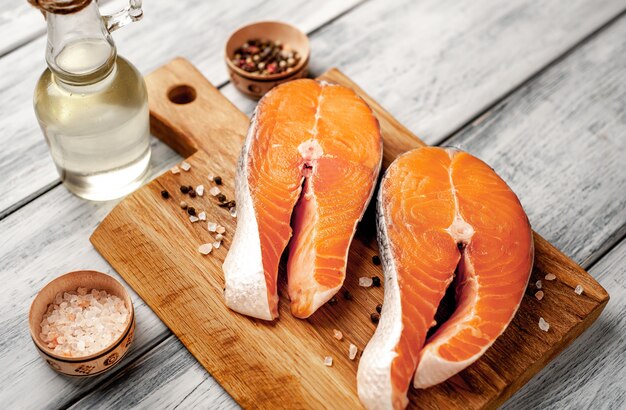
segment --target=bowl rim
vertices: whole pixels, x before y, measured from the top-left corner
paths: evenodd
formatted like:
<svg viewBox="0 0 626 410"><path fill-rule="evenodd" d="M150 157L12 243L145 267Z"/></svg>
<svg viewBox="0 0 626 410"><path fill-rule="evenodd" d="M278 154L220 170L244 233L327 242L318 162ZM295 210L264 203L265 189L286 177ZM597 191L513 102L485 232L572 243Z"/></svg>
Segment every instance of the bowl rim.
<svg viewBox="0 0 626 410"><path fill-rule="evenodd" d="M245 24L232 31L226 41L224 48L224 58L227 66L239 75L253 81L275 81L289 77L300 71L304 67L308 65L310 54L310 41L308 35L297 27L291 24L285 22L273 20L263 20ZM264 75L252 74L238 67L232 62L228 52L228 45L235 34L247 28L262 24L278 24L289 28L300 34L305 40L305 52L299 62L294 66L293 71L269 75Z"/></svg>
<svg viewBox="0 0 626 410"><path fill-rule="evenodd" d="M118 346L128 335L135 323L134 307L129 292L122 283L112 276L95 270L78 270L66 273L55 278L49 282L37 293L30 306L29 311L29 328L31 338L37 349L42 353L58 361L72 363L90 361L106 355L118 347ZM45 346L39 337L39 332L35 332L30 322L32 316L35 303L45 289L51 286L55 282L63 278L74 275L86 273L105 276L117 283L124 292L124 300L128 300L130 306L127 306L129 313L129 320L120 336L111 344L100 350L87 356L69 357L58 355Z"/></svg>

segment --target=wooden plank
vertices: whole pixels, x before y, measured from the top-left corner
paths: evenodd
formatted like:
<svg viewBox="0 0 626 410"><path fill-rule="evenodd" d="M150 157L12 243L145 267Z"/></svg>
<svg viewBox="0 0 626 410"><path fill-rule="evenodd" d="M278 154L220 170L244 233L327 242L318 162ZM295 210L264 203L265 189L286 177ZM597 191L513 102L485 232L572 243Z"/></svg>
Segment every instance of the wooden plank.
<svg viewBox="0 0 626 410"><path fill-rule="evenodd" d="M154 1L144 2L145 16L142 21L125 27L114 34L119 53L129 59L143 72L149 72L178 55L187 57L197 65L203 73L217 85L227 81L228 77L223 60L223 47L229 33L244 23L258 19L278 19L292 23L308 33L358 4L363 0L273 2L238 0L226 2L208 2L203 0L180 2ZM4 183L0 187L0 218L57 184L59 179L33 112L32 97L38 76L45 68L44 54L46 41L45 37L40 37L0 59L0 89L3 97L0 101L0 130L0 145L6 148L0 151L0 170Z"/></svg>
<svg viewBox="0 0 626 410"><path fill-rule="evenodd" d="M589 272L611 293L611 299L598 321L537 376L519 391L503 408L512 410L536 408L547 409L580 408L623 408L626 401L626 385L624 381L624 369L626 365L626 358L624 354L626 350L626 239L624 239L594 266Z"/></svg>
<svg viewBox="0 0 626 410"><path fill-rule="evenodd" d="M177 59L147 77L153 132L184 155L192 166L188 173L162 175L118 204L92 235L91 240L96 248L152 308L207 370L243 407L286 408L305 404L314 408L324 408L328 402L358 406L355 378L356 364L347 358L347 344L333 343L332 329L341 329L350 341L363 349L375 327L366 319L382 299L382 288L365 289L357 285L360 276L380 276L380 269L370 262L377 252L374 239L374 218L367 214L351 247L345 287L354 295L354 301L333 306L326 305L305 322L289 314L288 297L281 288L280 319L271 323L256 321L230 311L223 302L223 273L221 268L235 224L225 210L217 207L213 198L197 198L190 202L196 209L206 211L207 221L216 221L226 227L227 241L209 257L202 257L196 250L200 244L213 241L203 224L191 224L186 213L179 208L177 195L165 202L159 193L163 188L174 194L179 184L194 185L207 183L206 174L221 175L225 183L219 189L232 199L235 165L248 124L247 118L230 103L185 60ZM608 300L608 294L587 273L540 237L535 234L535 264L532 283L550 273L559 277L558 282L544 285L545 292L551 296L539 304L530 289L511 325L480 360L451 380L430 389L410 392L411 404L432 407L494 408L504 401L564 348L595 320ZM331 70L320 78L353 88L369 103L378 118L385 147L383 169L398 155L423 144L338 70ZM167 91L181 84L191 85L199 96L191 104L179 105L168 100ZM550 333L543 333L537 325L540 316L553 323ZM573 289L579 282L586 287L585 297L572 298ZM326 354L335 358L332 369L325 367L322 359ZM525 346L519 347L521 339L527 340Z"/></svg>

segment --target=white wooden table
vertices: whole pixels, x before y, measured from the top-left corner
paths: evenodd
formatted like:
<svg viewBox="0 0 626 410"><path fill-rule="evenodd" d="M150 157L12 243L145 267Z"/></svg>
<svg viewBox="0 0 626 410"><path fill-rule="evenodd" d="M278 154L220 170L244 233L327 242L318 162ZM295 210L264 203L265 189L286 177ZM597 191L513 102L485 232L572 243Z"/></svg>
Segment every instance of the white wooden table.
<svg viewBox="0 0 626 410"><path fill-rule="evenodd" d="M255 103L239 95L229 83L221 55L227 34L243 23L266 18L292 22L311 35L313 75L333 66L339 67L416 134L429 143L460 146L490 163L517 192L536 230L586 269L610 292L611 300L597 323L506 403L505 408L626 408L626 72L626 0L398 0L270 1L146 0L144 20L114 33L119 50L146 74L177 55L188 58L241 109L250 113ZM129 355L112 372L86 380L67 379L54 373L38 356L28 336L27 311L32 298L45 283L64 272L87 267L117 275L89 244L89 235L116 203L90 203L74 197L61 185L31 108L34 85L44 67L45 27L42 17L22 0L3 0L0 12L0 323L0 407L9 409L73 407L80 408L230 408L238 406L134 293L138 336ZM157 175L181 159L174 152L153 139L153 175Z"/></svg>

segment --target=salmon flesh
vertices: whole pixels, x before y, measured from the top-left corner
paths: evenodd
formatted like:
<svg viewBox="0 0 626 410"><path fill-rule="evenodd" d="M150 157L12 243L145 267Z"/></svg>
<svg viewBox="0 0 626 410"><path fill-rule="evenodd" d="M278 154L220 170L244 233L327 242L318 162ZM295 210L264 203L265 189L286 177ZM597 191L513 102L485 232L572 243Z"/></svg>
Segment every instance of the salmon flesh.
<svg viewBox="0 0 626 410"><path fill-rule="evenodd" d="M444 381L474 363L505 330L519 307L532 270L534 251L532 233L528 219L516 195L488 165L467 153L453 149L426 147L408 152L396 159L387 171L381 183L377 207L378 240L385 278L384 301L380 322L359 363L357 379L359 399L367 409L405 408L408 404L407 393L412 378L415 388L426 388ZM455 312L427 340L427 334L434 325L437 308L456 274Z"/></svg>
<svg viewBox="0 0 626 410"><path fill-rule="evenodd" d="M345 277L348 251L357 226L371 198L379 172L382 158L382 142L378 122L368 105L350 89L339 85L306 79L286 83L275 88L262 98L255 111L238 164L236 180L237 228L223 267L226 282L225 297L227 306L240 313L264 320L272 320L278 317L278 303L277 278L280 259L288 244L287 279L292 315L301 318L309 317L341 288Z"/></svg>

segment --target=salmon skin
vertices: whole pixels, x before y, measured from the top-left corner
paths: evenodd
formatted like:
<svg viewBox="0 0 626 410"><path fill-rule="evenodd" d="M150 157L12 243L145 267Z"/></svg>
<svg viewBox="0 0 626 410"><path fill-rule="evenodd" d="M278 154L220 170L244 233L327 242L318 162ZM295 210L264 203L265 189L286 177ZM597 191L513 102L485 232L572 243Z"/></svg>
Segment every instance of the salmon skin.
<svg viewBox="0 0 626 410"><path fill-rule="evenodd" d="M236 179L237 226L231 247L223 265L226 285L225 300L228 307L240 313L264 320L272 320L278 317L277 275L281 255L289 243L287 269L288 289L292 314L302 319L311 315L340 289L345 278L348 250L357 226L371 198L379 172L382 158L382 142L378 122L368 105L350 89L339 85L304 79L286 83L275 88L263 97L256 108L238 163Z"/></svg>
<svg viewBox="0 0 626 410"><path fill-rule="evenodd" d="M359 364L357 379L359 399L367 409L398 409L408 406L407 393L412 377L416 388L426 388L444 381L476 361L504 331L514 316L521 302L532 270L534 251L531 228L527 217L517 197L502 179L485 163L467 153L454 149L424 147L409 152L397 158L387 171L381 183L377 207L378 240L385 278L384 301L380 322L373 337L365 348ZM427 341L427 332L435 324L435 313L448 287L457 273L456 310Z"/></svg>

